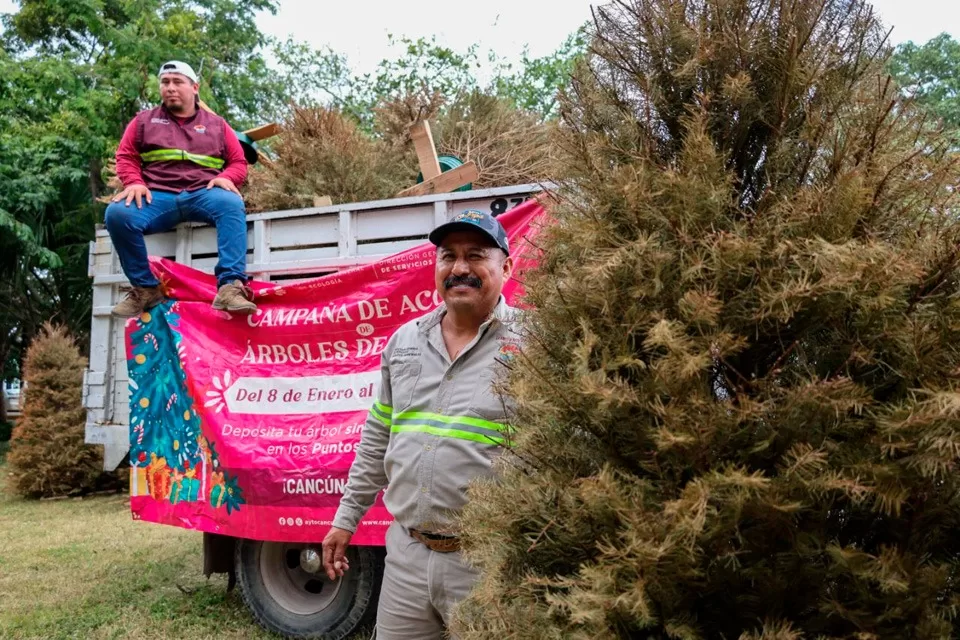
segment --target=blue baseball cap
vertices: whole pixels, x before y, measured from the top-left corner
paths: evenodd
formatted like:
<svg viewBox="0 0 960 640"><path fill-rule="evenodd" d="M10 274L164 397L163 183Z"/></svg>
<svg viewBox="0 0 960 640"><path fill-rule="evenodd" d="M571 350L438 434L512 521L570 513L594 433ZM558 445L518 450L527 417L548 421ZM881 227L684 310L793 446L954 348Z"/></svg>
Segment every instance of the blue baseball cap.
<svg viewBox="0 0 960 640"><path fill-rule="evenodd" d="M502 225L490 214L474 209L469 209L456 214L450 221L436 227L428 236L429 241L438 247L448 234L455 231L478 231L489 237L492 242L509 256L509 246L506 232Z"/></svg>

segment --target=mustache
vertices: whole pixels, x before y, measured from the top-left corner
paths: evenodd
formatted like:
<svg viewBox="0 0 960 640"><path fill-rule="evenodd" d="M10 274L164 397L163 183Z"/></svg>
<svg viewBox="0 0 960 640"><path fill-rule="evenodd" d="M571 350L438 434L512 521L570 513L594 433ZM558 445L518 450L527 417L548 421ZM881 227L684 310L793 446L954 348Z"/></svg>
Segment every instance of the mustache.
<svg viewBox="0 0 960 640"><path fill-rule="evenodd" d="M443 281L444 288L450 288L455 286L464 285L479 289L482 287L482 281L478 278L474 276L450 276Z"/></svg>

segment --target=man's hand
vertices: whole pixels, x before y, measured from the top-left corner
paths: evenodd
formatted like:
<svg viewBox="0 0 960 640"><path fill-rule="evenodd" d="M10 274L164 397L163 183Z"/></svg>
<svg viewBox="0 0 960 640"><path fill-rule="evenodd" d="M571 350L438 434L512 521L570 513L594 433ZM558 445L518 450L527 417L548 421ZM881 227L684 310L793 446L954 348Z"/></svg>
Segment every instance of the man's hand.
<svg viewBox="0 0 960 640"><path fill-rule="evenodd" d="M152 195L150 191L145 185L139 184L135 184L126 188L112 199L113 202L118 202L125 199L125 206L129 206L132 200L136 200L137 209L142 209L142 201L145 199L148 204L152 203Z"/></svg>
<svg viewBox="0 0 960 640"><path fill-rule="evenodd" d="M241 195L234 183L226 178L218 177L211 180L206 187L208 190L214 187L219 187L232 192L238 195Z"/></svg>
<svg viewBox="0 0 960 640"><path fill-rule="evenodd" d="M323 554L323 565L330 580L334 580L338 577L342 577L349 568L349 564L345 554L353 534L349 531L332 526L322 542Z"/></svg>

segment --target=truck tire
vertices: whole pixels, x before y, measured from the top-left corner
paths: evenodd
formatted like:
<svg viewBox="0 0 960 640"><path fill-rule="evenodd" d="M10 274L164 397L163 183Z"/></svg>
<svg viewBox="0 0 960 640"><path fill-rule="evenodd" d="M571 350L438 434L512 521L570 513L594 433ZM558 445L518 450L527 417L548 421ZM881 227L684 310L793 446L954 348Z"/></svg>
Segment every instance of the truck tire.
<svg viewBox="0 0 960 640"><path fill-rule="evenodd" d="M267 630L289 638L343 640L374 617L382 578L384 549L377 547L349 547L347 553L351 569L338 581L330 581L322 571L310 573L301 566L301 551L308 547L320 552L320 544L266 542L242 539L237 541L235 556L236 573L243 600L257 622Z"/></svg>

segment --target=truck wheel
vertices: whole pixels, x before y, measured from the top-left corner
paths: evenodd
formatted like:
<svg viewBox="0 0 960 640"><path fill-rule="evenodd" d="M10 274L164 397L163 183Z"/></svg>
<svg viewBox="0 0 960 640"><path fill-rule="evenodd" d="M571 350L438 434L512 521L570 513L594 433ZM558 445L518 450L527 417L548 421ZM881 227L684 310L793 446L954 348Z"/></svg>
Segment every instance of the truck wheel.
<svg viewBox="0 0 960 640"><path fill-rule="evenodd" d="M320 544L266 542L242 539L238 541L235 554L236 572L243 600L259 624L268 630L292 638L321 638L325 640L341 640L347 638L359 627L373 619L382 578L384 549L376 547L349 547L347 551L350 569L342 578L330 582L320 565Z"/></svg>

